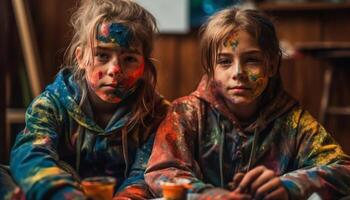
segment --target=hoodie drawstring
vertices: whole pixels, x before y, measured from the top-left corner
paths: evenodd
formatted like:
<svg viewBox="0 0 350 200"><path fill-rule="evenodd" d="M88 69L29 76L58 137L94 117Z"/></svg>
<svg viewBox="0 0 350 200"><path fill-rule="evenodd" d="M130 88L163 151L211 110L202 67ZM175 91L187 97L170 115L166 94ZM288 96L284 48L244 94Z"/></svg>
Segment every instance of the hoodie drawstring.
<svg viewBox="0 0 350 200"><path fill-rule="evenodd" d="M258 135L258 129L260 122L259 124L260 120L259 121L260 117L259 117L256 122L256 127L254 128L254 132L253 141L250 154L249 160L247 168L247 173L250 169L251 170L253 163L253 159L255 158L257 145Z"/></svg>
<svg viewBox="0 0 350 200"><path fill-rule="evenodd" d="M219 159L220 175L220 181L221 187L224 187L224 183L223 166L223 153L225 133L225 128L223 123L221 123L221 135L220 140L221 138L220 145Z"/></svg>
<svg viewBox="0 0 350 200"><path fill-rule="evenodd" d="M84 138L84 129L83 127L79 125L77 131L78 132L78 136L76 144L76 170L78 174L80 170L81 153L81 149Z"/></svg>
<svg viewBox="0 0 350 200"><path fill-rule="evenodd" d="M128 150L127 139L127 129L128 128L124 127L122 129L122 142L123 154L125 162L125 168L124 175L126 178L129 170Z"/></svg>

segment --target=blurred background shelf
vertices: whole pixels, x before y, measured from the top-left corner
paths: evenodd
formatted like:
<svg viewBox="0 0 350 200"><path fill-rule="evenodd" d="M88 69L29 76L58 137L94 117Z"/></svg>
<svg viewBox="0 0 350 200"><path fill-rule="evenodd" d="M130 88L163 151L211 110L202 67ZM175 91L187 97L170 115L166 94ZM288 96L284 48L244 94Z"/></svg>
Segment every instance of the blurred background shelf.
<svg viewBox="0 0 350 200"><path fill-rule="evenodd" d="M263 10L266 11L293 11L291 12L300 11L329 11L346 10L350 10L350 2L339 3L319 2L287 2L279 3L265 2L263 3L258 3L257 6L258 8Z"/></svg>

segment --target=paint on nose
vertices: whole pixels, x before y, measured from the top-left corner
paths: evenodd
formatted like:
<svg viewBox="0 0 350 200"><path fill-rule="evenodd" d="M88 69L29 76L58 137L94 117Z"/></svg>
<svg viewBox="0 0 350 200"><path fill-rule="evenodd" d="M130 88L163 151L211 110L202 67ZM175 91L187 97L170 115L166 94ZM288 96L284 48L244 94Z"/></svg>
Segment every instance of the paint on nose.
<svg viewBox="0 0 350 200"><path fill-rule="evenodd" d="M110 70L110 74L114 74L113 75L117 74L121 72L121 69L119 65L116 65L112 66Z"/></svg>

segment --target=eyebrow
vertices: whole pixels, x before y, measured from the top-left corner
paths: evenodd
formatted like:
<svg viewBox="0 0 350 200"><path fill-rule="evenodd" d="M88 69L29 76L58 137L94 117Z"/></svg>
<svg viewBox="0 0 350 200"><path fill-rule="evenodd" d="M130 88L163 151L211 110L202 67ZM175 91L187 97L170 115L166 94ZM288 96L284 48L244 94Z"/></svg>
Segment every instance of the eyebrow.
<svg viewBox="0 0 350 200"><path fill-rule="evenodd" d="M130 48L128 49L115 46L117 47L107 47L99 46L95 46L94 49L96 51L100 50L105 51L115 51L122 50L126 53L136 54L141 55L141 53L137 50L139 49L134 48Z"/></svg>
<svg viewBox="0 0 350 200"><path fill-rule="evenodd" d="M249 55L253 55L251 54L255 55L257 54L262 55L262 51L260 50L249 50L247 51L246 51L240 54L243 56ZM220 52L216 55L219 57L220 56L229 56L234 55L230 52Z"/></svg>

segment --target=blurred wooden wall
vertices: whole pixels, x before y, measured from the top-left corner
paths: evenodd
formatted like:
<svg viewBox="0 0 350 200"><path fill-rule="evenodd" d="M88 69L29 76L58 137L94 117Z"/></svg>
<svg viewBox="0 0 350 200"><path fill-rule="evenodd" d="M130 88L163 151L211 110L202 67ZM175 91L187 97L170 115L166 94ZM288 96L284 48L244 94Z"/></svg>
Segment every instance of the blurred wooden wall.
<svg viewBox="0 0 350 200"><path fill-rule="evenodd" d="M331 5L321 4L315 4L312 6L297 9L289 8L275 8L267 9L268 13L275 17L277 27L280 39L288 41L292 44L299 42L322 41L350 41L350 4L348 3L342 7L335 4ZM323 79L324 71L328 63L323 60L319 60L309 57L306 57L294 60L285 60L281 71L285 87L295 98L299 100L304 107L311 112L314 117L318 117L322 92L323 86ZM349 90L350 80L350 65L349 68L335 68L333 80L331 87L330 105L334 105L345 106L350 105L350 88ZM350 153L350 123L350 116L340 115L327 115L325 125L326 129L330 132L343 147L346 152Z"/></svg>
<svg viewBox="0 0 350 200"><path fill-rule="evenodd" d="M194 90L203 72L200 65L199 48L197 35L197 31L193 30L189 34L179 35L160 35L155 44L155 48L153 56L156 61L156 65L158 69L158 88L161 94L171 100L189 93ZM350 31L349 21L350 17L350 5L344 8L330 10L325 8L305 9L294 10L292 7L286 10L275 8L265 8L267 12L275 17L278 31L280 39L287 40L292 44L296 42L311 41L350 41L349 35ZM46 84L52 81L62 62L62 57L65 49L69 43L70 37L69 18L76 3L74 0L57 1L37 0L29 0L29 2L33 18L39 49ZM298 60L284 60L281 71L284 81L285 86L291 95L298 99L304 107L310 111L313 116L317 117L321 96L324 67L325 63L311 58L306 57ZM349 133L350 127L350 118L342 116L340 117L329 117L326 126L334 136L343 146L346 151L350 154L350 147L347 145L350 141ZM331 103L350 103L349 99L350 91L347 85L349 85L347 77L350 73L337 73L337 84L333 86L333 90L338 94L331 97Z"/></svg>

